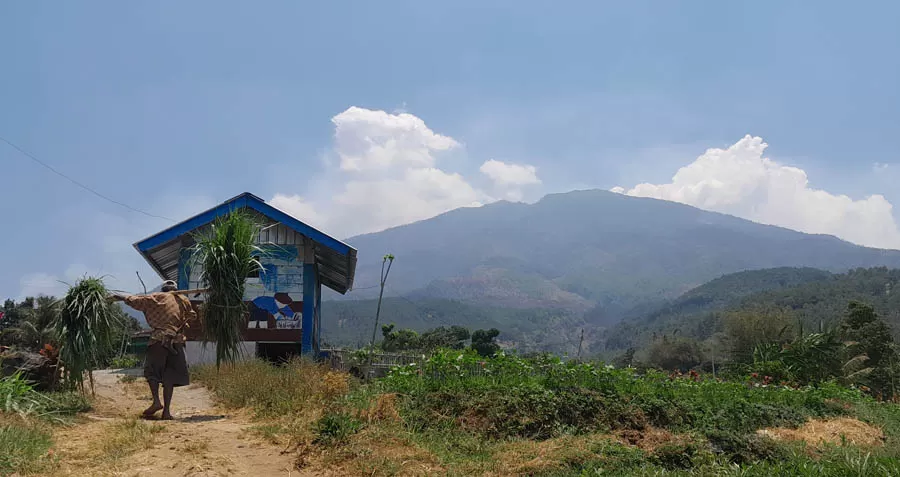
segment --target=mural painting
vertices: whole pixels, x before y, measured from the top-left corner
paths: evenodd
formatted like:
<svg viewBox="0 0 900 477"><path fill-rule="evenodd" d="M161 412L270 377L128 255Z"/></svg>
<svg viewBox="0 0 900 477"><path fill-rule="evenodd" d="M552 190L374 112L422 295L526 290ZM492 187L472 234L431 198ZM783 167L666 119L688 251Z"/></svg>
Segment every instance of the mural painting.
<svg viewBox="0 0 900 477"><path fill-rule="evenodd" d="M257 258L264 267L257 276L248 277L245 282L245 291L244 298L247 303L249 312L248 328L281 329L300 329L302 322L303 296L303 262L299 258L299 248L293 245L261 245L261 254ZM190 270L189 288L199 288L199 270Z"/></svg>

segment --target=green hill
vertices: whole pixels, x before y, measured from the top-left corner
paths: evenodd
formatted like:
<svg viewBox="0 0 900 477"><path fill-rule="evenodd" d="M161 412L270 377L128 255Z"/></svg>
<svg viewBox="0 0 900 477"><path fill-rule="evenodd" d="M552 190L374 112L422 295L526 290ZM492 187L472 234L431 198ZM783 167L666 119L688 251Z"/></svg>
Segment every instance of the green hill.
<svg viewBox="0 0 900 477"><path fill-rule="evenodd" d="M722 318L726 313L739 310L784 310L793 324L801 323L808 329L835 324L843 318L848 302L856 300L872 305L883 319L900 331L900 293L896 290L900 282L900 269L879 268L855 269L843 274L835 274L813 269L781 268L730 274L691 290L669 304L639 318L624 321L604 334L602 349L607 351L646 346L653 336L675 334L703 340L722 330Z"/></svg>

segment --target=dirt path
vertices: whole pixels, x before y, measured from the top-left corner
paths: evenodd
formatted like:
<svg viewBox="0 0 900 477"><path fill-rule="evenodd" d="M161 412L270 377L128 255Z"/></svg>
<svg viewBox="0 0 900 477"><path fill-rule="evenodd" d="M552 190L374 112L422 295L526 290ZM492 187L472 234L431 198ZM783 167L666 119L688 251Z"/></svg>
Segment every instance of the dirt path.
<svg viewBox="0 0 900 477"><path fill-rule="evenodd" d="M213 406L208 390L198 385L176 388L173 401L173 421L134 421L150 402L149 391L141 378L129 383L122 383L123 374L107 371L95 372L96 395L94 410L83 423L62 429L56 433L56 450L62 466L53 475L164 476L230 476L234 475L297 476L301 474L294 468L294 456L256 438L246 431L254 424L244 415L226 412Z"/></svg>

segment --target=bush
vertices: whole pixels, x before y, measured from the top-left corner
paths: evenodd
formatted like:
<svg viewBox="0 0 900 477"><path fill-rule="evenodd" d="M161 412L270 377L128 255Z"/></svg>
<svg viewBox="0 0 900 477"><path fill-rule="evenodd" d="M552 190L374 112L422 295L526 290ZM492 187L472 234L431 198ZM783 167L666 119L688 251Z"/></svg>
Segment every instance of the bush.
<svg viewBox="0 0 900 477"><path fill-rule="evenodd" d="M557 357L543 356L527 359L500 353L492 358L484 358L471 351L445 351L436 353L424 363L396 368L381 383L385 390L404 396L400 414L412 428L426 428L451 424L491 437L523 437L543 439L567 432L588 432L604 429L640 429L649 424L678 431L697 429L719 429L745 434L762 427L798 425L810 417L821 417L847 411L830 403L836 399L852 402L861 399L859 394L832 384L796 389L779 386L750 386L744 383L724 382L699 376L681 377L650 371L640 376L630 369L619 369L587 363L564 362Z"/></svg>
<svg viewBox="0 0 900 477"><path fill-rule="evenodd" d="M23 378L20 372L0 379L0 412L20 414L21 417L34 416L43 418L56 419L90 409L90 406L85 396L73 392L51 393L41 393L34 390L32 384Z"/></svg>
<svg viewBox="0 0 900 477"><path fill-rule="evenodd" d="M662 445L654 450L652 457L652 461L665 468L674 470L681 469L689 469L713 461L712 456L709 451L696 442L686 441L688 442L676 442Z"/></svg>
<svg viewBox="0 0 900 477"><path fill-rule="evenodd" d="M776 461L786 459L788 455L787 449L770 438L754 434L741 434L736 432L723 430L712 430L705 433L716 452L726 455L730 461L739 464L749 464L764 461Z"/></svg>
<svg viewBox="0 0 900 477"><path fill-rule="evenodd" d="M347 413L339 412L334 413L326 413L314 424L316 437L312 443L323 445L337 445L346 443L352 435L362 429L362 424L359 420Z"/></svg>
<svg viewBox="0 0 900 477"><path fill-rule="evenodd" d="M130 369L139 367L141 361L136 356L132 355L124 355L122 356L118 356L112 359L110 363L110 368L123 369Z"/></svg>

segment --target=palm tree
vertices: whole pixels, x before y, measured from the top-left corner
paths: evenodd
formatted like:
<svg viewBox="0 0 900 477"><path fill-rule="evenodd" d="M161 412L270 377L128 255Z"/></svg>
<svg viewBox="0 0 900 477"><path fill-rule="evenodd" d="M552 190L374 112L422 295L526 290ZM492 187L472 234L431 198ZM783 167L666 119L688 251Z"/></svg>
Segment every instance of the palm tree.
<svg viewBox="0 0 900 477"><path fill-rule="evenodd" d="M39 296L35 301L35 308L25 310L25 316L17 325L7 330L13 341L30 350L38 351L46 344L55 344L57 340L53 324L59 310L59 302L56 298L48 296Z"/></svg>

